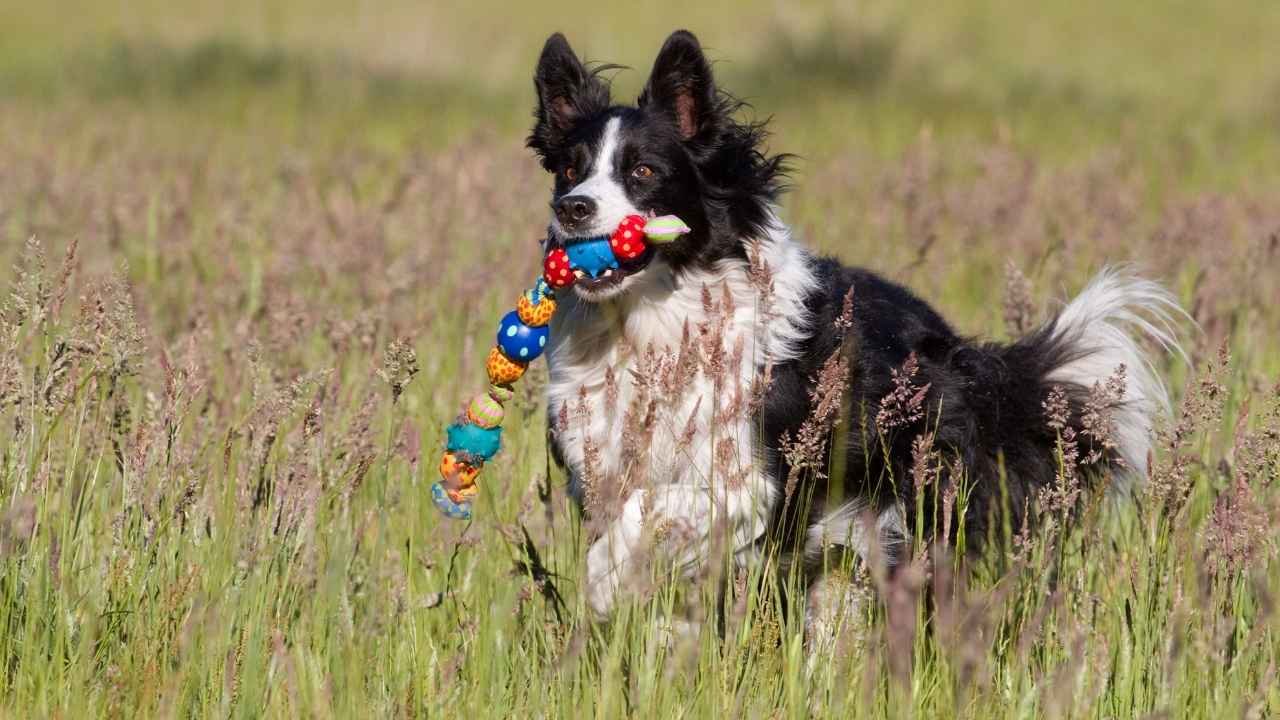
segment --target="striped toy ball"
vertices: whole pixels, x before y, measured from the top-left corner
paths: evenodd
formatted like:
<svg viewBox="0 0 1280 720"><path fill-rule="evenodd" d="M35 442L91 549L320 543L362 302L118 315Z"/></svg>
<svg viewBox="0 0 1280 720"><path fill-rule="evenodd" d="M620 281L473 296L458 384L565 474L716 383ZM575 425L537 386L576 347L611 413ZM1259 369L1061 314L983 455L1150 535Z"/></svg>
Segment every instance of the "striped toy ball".
<svg viewBox="0 0 1280 720"><path fill-rule="evenodd" d="M668 215L651 219L644 225L643 232L652 243L669 243L692 231L678 216Z"/></svg>
<svg viewBox="0 0 1280 720"><path fill-rule="evenodd" d="M471 402L468 408L467 415L471 422L482 428L492 428L501 425L504 417L504 407L487 393L476 396Z"/></svg>

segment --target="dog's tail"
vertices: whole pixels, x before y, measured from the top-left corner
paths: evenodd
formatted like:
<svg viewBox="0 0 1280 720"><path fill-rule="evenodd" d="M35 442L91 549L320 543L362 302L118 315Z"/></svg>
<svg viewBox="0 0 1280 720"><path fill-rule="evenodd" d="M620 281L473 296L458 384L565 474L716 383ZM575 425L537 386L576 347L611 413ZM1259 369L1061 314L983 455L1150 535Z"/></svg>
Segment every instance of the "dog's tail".
<svg viewBox="0 0 1280 720"><path fill-rule="evenodd" d="M990 538L999 518L1008 533L1029 526L1031 507L1046 497L1042 490L1068 480L1075 489L1092 489L1109 477L1108 489L1125 495L1146 478L1155 422L1170 404L1156 364L1164 353L1186 357L1178 341L1178 327L1189 318L1167 290L1125 268L1104 269L1049 321L1011 344L958 342L933 353L926 349L911 388L928 402L929 433L892 431L898 420L879 430L890 444L886 451L892 477L907 480L893 483L892 494L900 519L898 536L904 539L919 522L932 534L939 504L960 482L967 488L964 521L946 529L954 543L963 524L967 551L975 551ZM872 377L863 381L875 386L872 395L892 386L897 394L903 373L891 373L892 379ZM946 459L937 466L919 462L939 448ZM940 483L928 481L929 470L949 477ZM863 505L849 504L849 512L863 512ZM848 526L847 516L833 519ZM889 506L882 497L879 513Z"/></svg>
<svg viewBox="0 0 1280 720"><path fill-rule="evenodd" d="M1169 409L1169 399L1156 365L1162 353L1186 357L1178 341L1178 327L1189 318L1167 290L1125 268L1104 269L1049 321L1011 344L962 342L948 350L940 365L923 364L916 385L927 383L932 432L928 443L954 454L938 471L949 474L959 471L969 489L964 523L968 550L977 550L996 526L990 524L1001 515L1006 531L1024 528L1033 517L1027 513L1043 496L1042 490L1064 480L1091 489L1109 477L1108 490L1126 495L1146 477L1156 420ZM894 497L909 517L917 506L926 508L926 517L906 520L905 528L922 521L929 526L940 488L949 488L950 482L918 485L934 496L918 501L912 483L897 484ZM910 432L891 435L894 476L914 479L918 457Z"/></svg>
<svg viewBox="0 0 1280 720"><path fill-rule="evenodd" d="M1126 492L1146 477L1155 420L1170 409L1168 394L1153 361L1153 350L1187 358L1178 340L1177 326L1188 317L1171 294L1159 284L1142 278L1126 268L1106 268L1051 320L1014 344L1001 348L1004 361L1038 378L1036 397L1023 399L1022 403L1037 402L1045 423L1053 425L1055 411L1062 416L1055 421L1076 433L1082 462L1096 452L1094 467L1104 464L1112 470L1113 488Z"/></svg>

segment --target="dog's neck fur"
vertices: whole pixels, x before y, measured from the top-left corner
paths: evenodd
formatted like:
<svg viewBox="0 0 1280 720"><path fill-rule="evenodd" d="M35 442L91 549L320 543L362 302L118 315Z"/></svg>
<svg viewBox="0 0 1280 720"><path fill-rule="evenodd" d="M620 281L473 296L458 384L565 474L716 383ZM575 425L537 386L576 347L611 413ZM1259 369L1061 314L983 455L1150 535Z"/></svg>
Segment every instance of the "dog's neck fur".
<svg viewBox="0 0 1280 720"><path fill-rule="evenodd" d="M750 408L753 386L769 366L793 360L810 328L805 301L815 285L809 253L791 239L789 230L775 218L766 237L744 240L750 260L725 259L708 270L673 271L659 260L648 267L626 294L597 305L568 294L553 322L549 353L548 407L556 439L570 474L572 490L598 525L613 521L608 532L621 534L617 547L631 547L643 524L686 524L691 538L704 539L711 524L722 518L730 525L735 552L750 545L764 532L776 491L765 477ZM606 576L599 592L591 590L592 606L603 613L611 602L613 582ZM613 560L594 558L593 576L627 563L621 554ZM663 497L679 494L680 512L663 512ZM642 453L626 453L619 446L643 444ZM690 546L688 564L703 558ZM642 433L646 437L619 437L625 433Z"/></svg>
<svg viewBox="0 0 1280 720"><path fill-rule="evenodd" d="M687 332L696 339L703 369L717 344L728 358L741 351L743 358L737 377L731 380L747 390L766 365L783 363L794 358L810 324L804 301L814 286L809 253L791 238L788 228L776 220L766 238L745 240L751 260L722 260L709 270L692 270L677 274L657 259L625 294L603 303L589 303L568 292L553 322L548 359L549 366L548 409L557 415L566 404L573 415L584 396L596 430L610 431L608 419L621 414L634 387L651 379L633 375L643 369L646 354L675 361ZM712 398L709 373L700 371L683 393L689 408L701 400L709 414L712 405L739 388L721 386L719 398ZM571 469L581 471L581 431L572 431L560 437ZM613 375L620 401L609 405L603 402L609 375ZM752 279L752 269L765 275L772 289L762 298L760 279ZM591 437L598 444L608 445L613 435ZM659 413L671 413L678 408L657 408ZM712 343L704 334L719 333ZM679 417L682 430L688 414ZM662 482L676 478L653 478Z"/></svg>

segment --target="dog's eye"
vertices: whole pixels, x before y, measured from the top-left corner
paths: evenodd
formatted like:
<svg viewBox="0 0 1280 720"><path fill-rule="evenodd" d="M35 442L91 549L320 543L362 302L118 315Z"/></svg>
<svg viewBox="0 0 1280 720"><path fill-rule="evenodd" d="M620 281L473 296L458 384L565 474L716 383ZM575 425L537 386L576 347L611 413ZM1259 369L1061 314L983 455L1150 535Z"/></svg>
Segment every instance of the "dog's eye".
<svg viewBox="0 0 1280 720"><path fill-rule="evenodd" d="M636 166L632 171L632 176L639 179L647 179L653 176L654 172L648 165L641 164Z"/></svg>
<svg viewBox="0 0 1280 720"><path fill-rule="evenodd" d="M577 176L577 172L575 168L571 166L564 168L564 175L566 179L572 182L576 180Z"/></svg>

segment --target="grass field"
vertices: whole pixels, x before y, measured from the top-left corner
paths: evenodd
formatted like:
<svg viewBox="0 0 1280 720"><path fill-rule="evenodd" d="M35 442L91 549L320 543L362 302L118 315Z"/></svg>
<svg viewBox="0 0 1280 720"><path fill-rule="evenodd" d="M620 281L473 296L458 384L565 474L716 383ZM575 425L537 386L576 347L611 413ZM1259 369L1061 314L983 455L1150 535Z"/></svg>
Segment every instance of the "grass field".
<svg viewBox="0 0 1280 720"><path fill-rule="evenodd" d="M1280 345L1280 63L1273 62L1280 4L1259 0L1224 3L970 0L911 5L871 0L847 9L746 0L727 7L667 2L611 8L578 0L519 8L483 0L465 8L390 2L26 3L0 0L0 260L8 272L0 328L0 709L3 717L974 717L1269 717L1280 714ZM547 33L562 29L586 58L632 65L615 76L615 98L633 99L664 36L676 25L699 33L723 83L774 120L773 148L801 156L782 213L808 245L914 286L968 334L1000 337L1052 309L1105 263L1133 261L1172 288L1199 325L1184 335L1192 363L1167 362L1175 413L1162 427L1152 484L1130 503L1079 502L1079 528L1031 542L1010 528L1011 553L957 562L940 549L932 566L885 582L837 656L807 672L800 620L749 576L730 580L724 630L669 644L651 632L653 618L679 606L714 618L718 582L680 591L663 582L647 584L612 624L589 624L580 598L584 532L545 456L541 396L545 368L532 369L507 419L506 451L487 469L474 523L444 520L428 500L443 428L478 388L494 322L537 271L548 181L521 143L530 123L532 65Z"/></svg>

